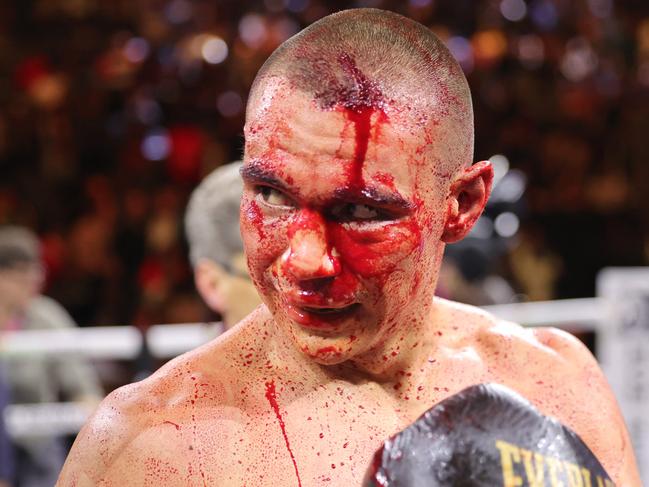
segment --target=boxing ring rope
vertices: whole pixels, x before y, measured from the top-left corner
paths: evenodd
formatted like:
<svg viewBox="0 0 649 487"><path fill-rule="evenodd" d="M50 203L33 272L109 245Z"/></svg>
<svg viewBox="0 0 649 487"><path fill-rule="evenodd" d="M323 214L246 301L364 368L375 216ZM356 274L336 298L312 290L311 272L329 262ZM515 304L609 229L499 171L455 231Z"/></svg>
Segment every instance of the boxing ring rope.
<svg viewBox="0 0 649 487"><path fill-rule="evenodd" d="M0 339L0 356L23 357L27 359L32 355L77 354L90 359L105 360L134 360L140 353L145 340L137 328L130 326L105 326L57 330L42 330L14 331L3 335ZM606 323L601 318L604 313L605 304L603 298L583 298L577 299L533 302L486 306L482 308L504 320L512 321L529 326L555 326L573 331L597 331ZM69 435L77 433L91 412L86 404L73 402L33 404L14 404L7 407L4 413L8 431L15 437L33 436L36 431L38 435ZM146 344L151 355L157 359L169 359L203 344L216 335L214 329L220 323L155 324L146 332Z"/></svg>
<svg viewBox="0 0 649 487"><path fill-rule="evenodd" d="M27 358L31 355L43 356L65 354L79 354L89 358L100 359L128 360L133 359L139 354L143 343L142 335L135 327L127 326L97 326L99 327L57 329L51 330L27 330L13 331L0 335L0 356Z"/></svg>

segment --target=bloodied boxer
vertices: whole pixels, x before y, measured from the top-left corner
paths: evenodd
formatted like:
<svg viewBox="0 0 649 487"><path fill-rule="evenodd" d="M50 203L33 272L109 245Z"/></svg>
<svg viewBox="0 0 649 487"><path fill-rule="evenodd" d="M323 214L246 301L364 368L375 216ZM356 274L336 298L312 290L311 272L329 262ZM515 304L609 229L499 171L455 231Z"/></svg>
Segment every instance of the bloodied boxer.
<svg viewBox="0 0 649 487"><path fill-rule="evenodd" d="M618 486L640 486L631 444L616 402L595 360L576 339L554 329L525 330L469 307L433 297L444 246L465 236L482 211L490 190L493 170L486 161L471 165L473 136L471 99L463 73L442 43L423 26L393 13L365 9L341 12L322 19L283 44L259 71L249 98L246 121L241 228L249 271L265 303L231 330L209 344L173 360L148 379L113 392L80 433L59 480L59 486L244 486L359 486L374 453L385 439L409 425L429 408L469 386L489 382L502 384L577 433Z"/></svg>

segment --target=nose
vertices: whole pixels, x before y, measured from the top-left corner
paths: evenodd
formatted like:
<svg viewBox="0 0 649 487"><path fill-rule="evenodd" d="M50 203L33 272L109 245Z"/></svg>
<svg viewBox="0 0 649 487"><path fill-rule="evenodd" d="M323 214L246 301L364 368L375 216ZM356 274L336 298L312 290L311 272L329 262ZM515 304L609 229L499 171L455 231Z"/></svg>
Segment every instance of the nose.
<svg viewBox="0 0 649 487"><path fill-rule="evenodd" d="M341 267L337 252L329 243L324 219L319 212L308 208L300 210L295 216L288 229L289 246L282 256L281 261L282 268L285 273L300 281L333 277L339 274Z"/></svg>

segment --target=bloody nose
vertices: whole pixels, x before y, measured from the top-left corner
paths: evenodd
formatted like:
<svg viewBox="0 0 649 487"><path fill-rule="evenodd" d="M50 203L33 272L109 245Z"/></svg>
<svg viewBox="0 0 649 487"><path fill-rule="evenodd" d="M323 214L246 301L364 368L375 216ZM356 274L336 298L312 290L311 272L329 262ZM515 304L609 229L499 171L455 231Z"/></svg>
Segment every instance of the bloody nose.
<svg viewBox="0 0 649 487"><path fill-rule="evenodd" d="M288 229L289 247L282 256L282 265L284 272L298 280L304 280L333 277L340 273L340 263L335 249L329 244L325 222L320 213L310 209L302 209L295 216Z"/></svg>

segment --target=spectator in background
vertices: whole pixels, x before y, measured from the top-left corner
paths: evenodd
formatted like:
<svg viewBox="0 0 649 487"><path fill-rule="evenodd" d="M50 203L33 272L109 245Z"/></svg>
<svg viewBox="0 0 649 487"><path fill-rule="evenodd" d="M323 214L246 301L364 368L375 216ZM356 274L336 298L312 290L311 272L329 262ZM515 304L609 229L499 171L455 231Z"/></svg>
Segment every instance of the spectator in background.
<svg viewBox="0 0 649 487"><path fill-rule="evenodd" d="M39 241L33 233L22 227L5 226L0 228L0 333L7 334L14 331L43 329L50 330L70 328L76 326L66 311L54 301L40 294L44 274L41 259ZM78 357L68 355L50 357L30 356L4 356L2 365L6 370L12 403L33 403L56 402L61 399L79 401L95 405L104 395L95 371ZM55 483L66 454L61 439L41 436L36 433L32 436L16 439L16 483L21 487L49 487Z"/></svg>
<svg viewBox="0 0 649 487"><path fill-rule="evenodd" d="M193 267L196 287L207 305L214 311L220 314L226 329L237 323L251 312L261 302L256 290L248 274L239 228L239 208L243 187L239 172L241 162L237 161L218 168L205 178L191 195L185 217L185 227L190 249L190 260Z"/></svg>

